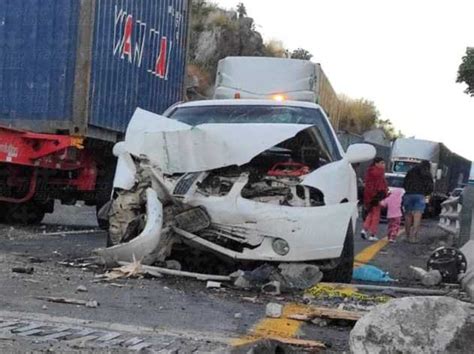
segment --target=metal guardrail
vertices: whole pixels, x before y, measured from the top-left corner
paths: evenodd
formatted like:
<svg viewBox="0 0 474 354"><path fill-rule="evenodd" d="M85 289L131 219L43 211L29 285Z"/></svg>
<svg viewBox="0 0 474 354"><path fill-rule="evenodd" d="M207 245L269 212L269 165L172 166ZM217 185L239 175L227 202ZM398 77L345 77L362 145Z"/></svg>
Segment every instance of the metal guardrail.
<svg viewBox="0 0 474 354"><path fill-rule="evenodd" d="M474 185L469 185L464 188L462 195L462 210L460 222L461 223L460 238L460 245L462 246L470 240L474 240ZM474 258L473 261L474 264Z"/></svg>
<svg viewBox="0 0 474 354"><path fill-rule="evenodd" d="M461 218L462 206L460 197L453 197L449 198L441 204L442 208L438 225L440 228L447 232L455 238L459 238L461 227Z"/></svg>

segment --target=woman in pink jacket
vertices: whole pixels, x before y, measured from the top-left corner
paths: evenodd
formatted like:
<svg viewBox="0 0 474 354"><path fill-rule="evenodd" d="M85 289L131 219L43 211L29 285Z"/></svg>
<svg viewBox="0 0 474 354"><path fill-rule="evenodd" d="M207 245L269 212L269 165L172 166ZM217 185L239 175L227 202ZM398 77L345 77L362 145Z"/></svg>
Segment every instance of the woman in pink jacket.
<svg viewBox="0 0 474 354"><path fill-rule="evenodd" d="M387 208L388 230L388 237L389 241L393 243L398 235L400 229L402 213L402 201L404 190L400 188L393 188L390 192L389 196L382 201L381 201L380 205Z"/></svg>

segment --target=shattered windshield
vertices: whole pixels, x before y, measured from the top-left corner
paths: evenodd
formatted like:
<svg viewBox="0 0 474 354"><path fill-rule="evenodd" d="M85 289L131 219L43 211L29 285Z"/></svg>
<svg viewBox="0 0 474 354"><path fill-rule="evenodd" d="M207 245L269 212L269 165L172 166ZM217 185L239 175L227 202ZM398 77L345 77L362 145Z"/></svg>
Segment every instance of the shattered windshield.
<svg viewBox="0 0 474 354"><path fill-rule="evenodd" d="M200 106L180 107L170 113L170 118L174 119L193 126L201 124L234 124L257 123L292 124L297 124L314 125L318 131L318 135L324 140L323 144L331 155L336 159L340 158L334 137L330 130L327 121L319 109L286 106L254 105L218 105L214 106Z"/></svg>

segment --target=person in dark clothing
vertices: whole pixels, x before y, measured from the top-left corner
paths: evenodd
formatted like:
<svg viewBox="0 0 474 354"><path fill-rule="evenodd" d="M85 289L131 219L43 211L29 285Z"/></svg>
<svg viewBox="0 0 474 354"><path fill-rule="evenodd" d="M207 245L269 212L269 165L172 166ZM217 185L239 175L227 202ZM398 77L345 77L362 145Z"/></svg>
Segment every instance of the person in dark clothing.
<svg viewBox="0 0 474 354"><path fill-rule="evenodd" d="M388 188L385 178L385 163L383 159L379 157L376 157L366 172L364 183L365 183L364 192L364 207L366 211L366 215L361 233L361 238L371 241L378 241L377 234L380 218L381 209L380 202L387 196Z"/></svg>
<svg viewBox="0 0 474 354"><path fill-rule="evenodd" d="M405 194L403 204L405 212L405 228L407 237L409 242L417 242L419 234L419 230L423 213L426 206L425 197L430 195L433 191L433 178L430 171L430 162L425 160L411 169L407 174L404 180L403 188L405 189Z"/></svg>

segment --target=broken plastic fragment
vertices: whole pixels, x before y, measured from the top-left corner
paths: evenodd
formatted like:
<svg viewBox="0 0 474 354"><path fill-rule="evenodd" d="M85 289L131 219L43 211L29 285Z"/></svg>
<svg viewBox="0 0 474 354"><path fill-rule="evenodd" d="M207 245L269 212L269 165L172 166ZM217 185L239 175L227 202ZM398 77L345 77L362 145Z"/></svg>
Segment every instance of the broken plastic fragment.
<svg viewBox="0 0 474 354"><path fill-rule="evenodd" d="M119 244L109 248L95 250L94 254L101 257L102 261L107 265L113 265L118 263L119 261L132 262L136 259L141 261L155 250L160 241L163 221L163 207L161 203L158 199L157 194L153 189L149 188L146 190L147 204L147 222L145 228L137 237L126 243Z"/></svg>

